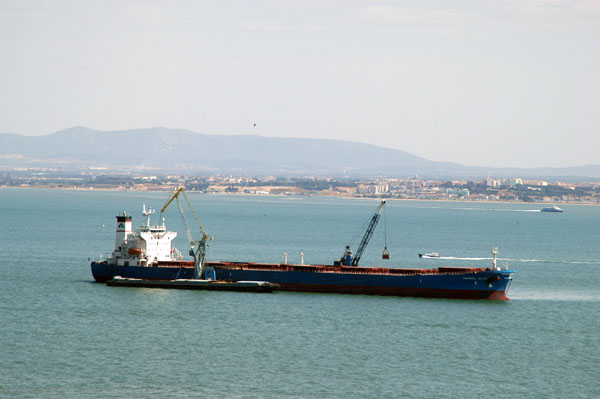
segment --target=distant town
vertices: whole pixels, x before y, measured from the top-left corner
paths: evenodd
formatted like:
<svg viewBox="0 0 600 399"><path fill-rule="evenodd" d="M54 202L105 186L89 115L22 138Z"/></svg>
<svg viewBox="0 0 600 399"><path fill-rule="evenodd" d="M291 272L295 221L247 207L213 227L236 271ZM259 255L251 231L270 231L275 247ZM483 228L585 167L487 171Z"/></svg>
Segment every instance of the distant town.
<svg viewBox="0 0 600 399"><path fill-rule="evenodd" d="M266 176L262 177L234 176L204 176L156 175L141 173L137 175L121 174L108 174L103 171L74 172L69 174L64 173L59 169L35 170L22 169L0 172L0 187L15 187L106 190L169 191L179 186L185 186L188 192L252 195L305 196L329 196L425 200L503 201L509 202L572 203L600 204L600 182L596 181L575 183L537 180L525 180L518 177L510 178L496 178L488 176L479 180L432 180L417 178L384 178L358 179L325 177L321 176L287 177Z"/></svg>

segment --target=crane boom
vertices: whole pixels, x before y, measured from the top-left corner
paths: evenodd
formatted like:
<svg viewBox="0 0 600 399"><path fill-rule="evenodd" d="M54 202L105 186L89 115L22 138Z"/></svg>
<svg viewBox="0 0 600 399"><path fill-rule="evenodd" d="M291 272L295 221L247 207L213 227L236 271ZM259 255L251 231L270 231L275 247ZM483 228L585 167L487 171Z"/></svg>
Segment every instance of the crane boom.
<svg viewBox="0 0 600 399"><path fill-rule="evenodd" d="M382 210L385 205L386 201L382 200L375 212L371 218L369 224L365 233L360 243L355 257L352 256L352 252L349 245L347 245L344 253L341 259L334 261L334 265L357 266L359 262L361 257L367 246L377 224Z"/></svg>
<svg viewBox="0 0 600 399"><path fill-rule="evenodd" d="M203 278L207 242L212 239L212 238L203 227L192 205L184 191L184 187L179 187L172 192L165 204L161 210L161 215L174 200L176 200L181 219L185 229L186 236L190 246L190 250L189 252L194 258L195 271L194 278ZM182 194L199 227L202 237L199 241L193 239L185 214L184 210L179 197Z"/></svg>
<svg viewBox="0 0 600 399"><path fill-rule="evenodd" d="M357 266L364 251L372 235L380 217L381 212L386 203L383 199L371 219L368 227L360 243L355 256L352 262L352 266Z"/></svg>
<svg viewBox="0 0 600 399"><path fill-rule="evenodd" d="M167 200L165 204L161 210L161 214L163 213L172 202L174 199L178 197L180 193L184 190L184 187L179 187L173 191Z"/></svg>

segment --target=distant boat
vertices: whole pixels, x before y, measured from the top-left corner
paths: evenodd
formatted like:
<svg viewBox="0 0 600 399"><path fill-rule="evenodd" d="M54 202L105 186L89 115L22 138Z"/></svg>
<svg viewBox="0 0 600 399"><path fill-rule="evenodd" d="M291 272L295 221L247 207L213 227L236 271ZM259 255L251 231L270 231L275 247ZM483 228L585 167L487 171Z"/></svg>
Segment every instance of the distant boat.
<svg viewBox="0 0 600 399"><path fill-rule="evenodd" d="M545 207L541 209L541 212L563 212L563 210L557 206L555 205L551 207Z"/></svg>
<svg viewBox="0 0 600 399"><path fill-rule="evenodd" d="M440 256L441 255L437 252L433 252L429 253L419 254L419 257L422 258L439 258Z"/></svg>

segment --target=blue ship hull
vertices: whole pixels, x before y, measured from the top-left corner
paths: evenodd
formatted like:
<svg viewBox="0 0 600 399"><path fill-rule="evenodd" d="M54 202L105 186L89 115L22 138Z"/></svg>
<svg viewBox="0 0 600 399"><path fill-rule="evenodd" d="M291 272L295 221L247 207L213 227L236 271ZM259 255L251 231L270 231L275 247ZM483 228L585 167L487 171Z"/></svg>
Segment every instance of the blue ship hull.
<svg viewBox="0 0 600 399"><path fill-rule="evenodd" d="M395 269L340 266L268 264L219 262L209 262L206 267L214 269L217 280L230 281L266 281L280 285L278 290L289 291L356 294L383 295L438 298L508 300L506 294L512 280L513 270L494 270L482 268ZM98 281L105 282L116 276L156 280L193 279L193 265L189 262L167 262L154 266L117 266L102 262L91 263L93 277Z"/></svg>

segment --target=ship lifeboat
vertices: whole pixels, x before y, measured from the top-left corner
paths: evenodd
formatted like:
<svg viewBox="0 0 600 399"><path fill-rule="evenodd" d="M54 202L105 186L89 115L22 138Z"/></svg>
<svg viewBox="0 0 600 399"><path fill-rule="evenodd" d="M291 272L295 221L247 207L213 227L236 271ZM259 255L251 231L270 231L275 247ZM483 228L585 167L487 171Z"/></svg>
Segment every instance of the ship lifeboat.
<svg viewBox="0 0 600 399"><path fill-rule="evenodd" d="M141 255L142 253L142 249L138 248L129 248L128 252L130 256L131 255Z"/></svg>

